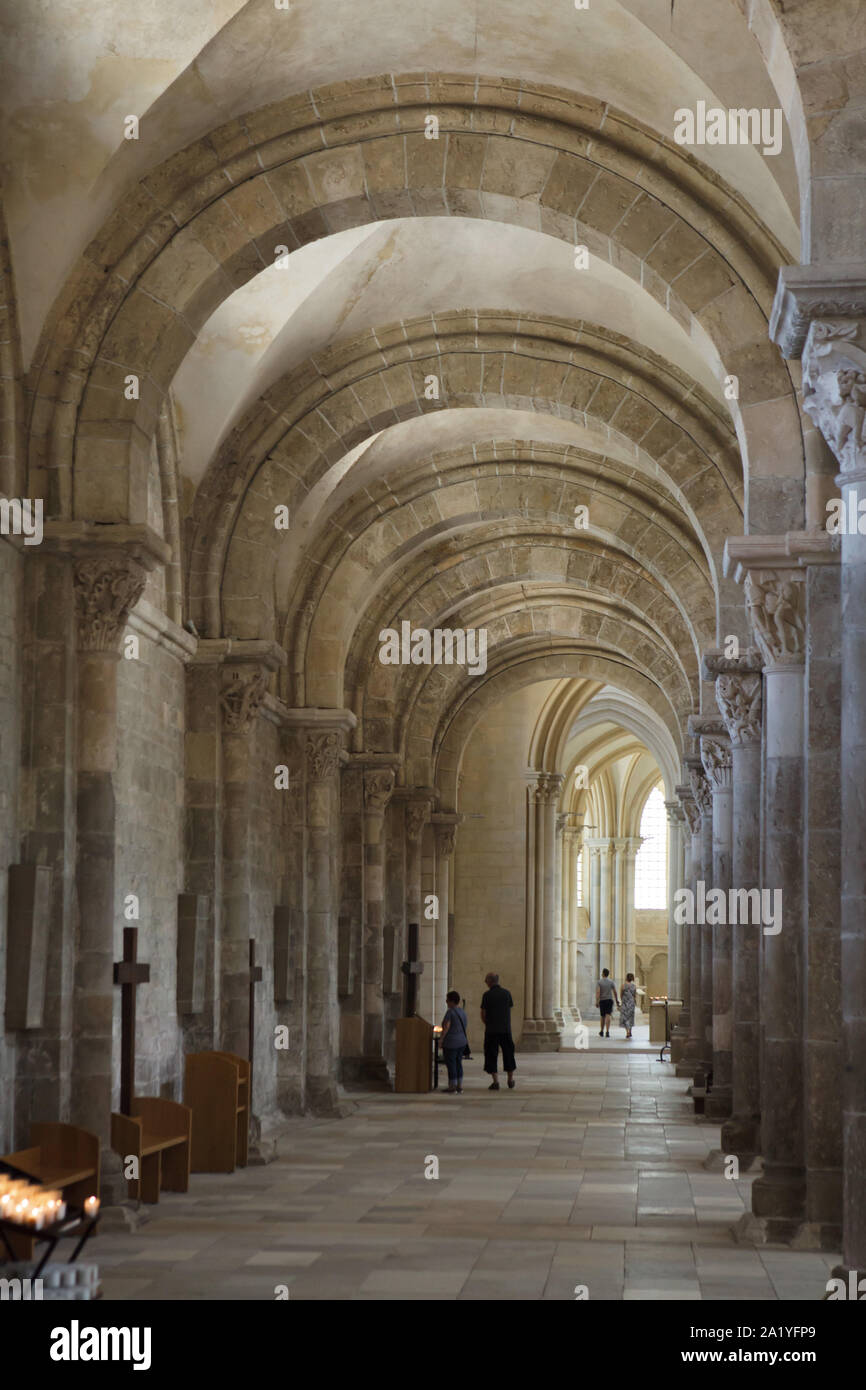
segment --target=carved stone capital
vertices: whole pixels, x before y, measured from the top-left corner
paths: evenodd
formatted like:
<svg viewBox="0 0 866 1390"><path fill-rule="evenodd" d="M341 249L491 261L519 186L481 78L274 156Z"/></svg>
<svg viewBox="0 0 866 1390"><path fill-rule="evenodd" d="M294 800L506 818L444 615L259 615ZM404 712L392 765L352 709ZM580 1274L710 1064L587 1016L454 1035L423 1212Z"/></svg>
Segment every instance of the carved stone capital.
<svg viewBox="0 0 866 1390"><path fill-rule="evenodd" d="M405 807L405 822L407 838L412 842L418 842L424 827L430 817L430 804L428 800L407 800Z"/></svg>
<svg viewBox="0 0 866 1390"><path fill-rule="evenodd" d="M434 823L435 844L437 856L444 857L451 857L455 851L457 827L456 823Z"/></svg>
<svg viewBox="0 0 866 1390"><path fill-rule="evenodd" d="M810 325L803 352L803 407L828 443L843 473L866 469L866 329L866 319L814 319Z"/></svg>
<svg viewBox="0 0 866 1390"><path fill-rule="evenodd" d="M740 672L731 671L717 675L715 686L717 703L733 747L742 747L761 743L762 713L762 678L759 672Z"/></svg>
<svg viewBox="0 0 866 1390"><path fill-rule="evenodd" d="M118 549L111 548L86 554L75 561L73 576L74 599L78 625L78 650L93 652L116 652L129 613L141 597L146 583L147 569L140 561Z"/></svg>
<svg viewBox="0 0 866 1390"><path fill-rule="evenodd" d="M383 814L391 798L394 789L395 775L392 769L365 770L363 777L364 783L364 800L365 810L370 813Z"/></svg>
<svg viewBox="0 0 866 1390"><path fill-rule="evenodd" d="M688 759L688 773L690 789L699 814L703 816L710 815L712 811L712 790L701 760L697 759Z"/></svg>
<svg viewBox="0 0 866 1390"><path fill-rule="evenodd" d="M341 731L332 730L308 733L305 742L305 756L308 781L327 782L336 775L343 749L343 737Z"/></svg>
<svg viewBox="0 0 866 1390"><path fill-rule="evenodd" d="M801 666L805 658L805 573L792 569L774 570L750 570L745 579L744 589L747 608L757 644L767 666Z"/></svg>
<svg viewBox="0 0 866 1390"><path fill-rule="evenodd" d="M225 664L220 669L220 702L224 730L229 733L246 735L250 730L256 717L264 702L270 673L266 665L246 662L242 664Z"/></svg>
<svg viewBox="0 0 866 1390"><path fill-rule="evenodd" d="M701 758L705 772L713 790L722 790L730 787L732 783L732 752L731 748L714 739L701 738Z"/></svg>

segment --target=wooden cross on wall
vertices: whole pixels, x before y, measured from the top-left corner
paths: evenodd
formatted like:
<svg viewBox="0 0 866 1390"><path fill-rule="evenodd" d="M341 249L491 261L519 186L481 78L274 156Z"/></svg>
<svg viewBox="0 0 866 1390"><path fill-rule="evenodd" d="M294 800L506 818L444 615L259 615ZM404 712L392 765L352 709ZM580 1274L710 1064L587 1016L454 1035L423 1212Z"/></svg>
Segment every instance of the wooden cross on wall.
<svg viewBox="0 0 866 1390"><path fill-rule="evenodd" d="M408 936L407 951L409 959L401 964L401 970L405 978L404 997L404 1017L414 1017L416 1012L418 976L424 971L424 964L418 958L418 948L419 928L417 923L410 923L408 927Z"/></svg>
<svg viewBox="0 0 866 1390"><path fill-rule="evenodd" d="M120 1113L130 1115L135 1083L136 988L140 984L150 981L150 965L137 961L137 944L138 928L125 926L123 933L123 960L114 963L114 983L121 986L121 1066Z"/></svg>
<svg viewBox="0 0 866 1390"><path fill-rule="evenodd" d="M255 940L250 937L249 942L249 1051L250 1073L250 1099L252 1095L252 1077L254 1054L255 1022L255 985L262 981L263 976L262 967L255 964Z"/></svg>

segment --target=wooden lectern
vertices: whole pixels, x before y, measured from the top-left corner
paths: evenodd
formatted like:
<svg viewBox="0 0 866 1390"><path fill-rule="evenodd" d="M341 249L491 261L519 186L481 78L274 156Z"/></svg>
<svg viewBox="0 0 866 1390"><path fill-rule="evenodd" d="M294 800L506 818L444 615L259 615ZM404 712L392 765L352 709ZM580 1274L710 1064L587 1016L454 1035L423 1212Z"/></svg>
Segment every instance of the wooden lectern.
<svg viewBox="0 0 866 1390"><path fill-rule="evenodd" d="M431 1091L432 1053L432 1025L422 1018L415 1016L396 1020L395 1092L425 1093Z"/></svg>

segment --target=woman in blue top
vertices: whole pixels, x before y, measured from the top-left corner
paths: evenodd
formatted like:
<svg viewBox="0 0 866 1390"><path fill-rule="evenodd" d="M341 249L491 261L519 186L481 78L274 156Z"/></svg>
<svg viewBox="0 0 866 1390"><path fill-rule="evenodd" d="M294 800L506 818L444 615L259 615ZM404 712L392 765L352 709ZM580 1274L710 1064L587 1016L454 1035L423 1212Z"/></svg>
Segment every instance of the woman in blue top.
<svg viewBox="0 0 866 1390"><path fill-rule="evenodd" d="M468 1042L466 1030L467 1020L464 1010L459 1007L460 994L452 990L446 994L447 1011L442 1022L442 1036L441 1045L447 1068L449 1082L447 1094L462 1094L463 1069L462 1064L463 1054Z"/></svg>

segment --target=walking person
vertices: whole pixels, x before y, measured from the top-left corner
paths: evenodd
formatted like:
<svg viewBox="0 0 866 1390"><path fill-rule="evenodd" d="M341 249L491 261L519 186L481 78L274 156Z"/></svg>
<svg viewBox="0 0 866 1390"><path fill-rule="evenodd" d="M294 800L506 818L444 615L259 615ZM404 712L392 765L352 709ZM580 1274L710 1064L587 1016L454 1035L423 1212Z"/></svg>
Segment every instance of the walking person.
<svg viewBox="0 0 866 1390"><path fill-rule="evenodd" d="M605 968L602 972L602 977L598 980L596 988L596 1001L600 1014L600 1029L599 1036L605 1036L609 1038L610 1021L615 1001L619 1006L619 1000L614 982L610 977L610 971Z"/></svg>
<svg viewBox="0 0 866 1390"><path fill-rule="evenodd" d="M622 990L620 1008L620 1022L626 1031L626 1040L631 1040L635 1014L637 990L633 973L627 973L626 982Z"/></svg>
<svg viewBox="0 0 866 1390"><path fill-rule="evenodd" d="M468 1045L467 1020L464 1010L460 1007L460 997L457 991L452 990L447 993L446 998L447 1010L442 1021L441 1046L446 1065L449 1083L447 1090L448 1094L463 1094L463 1055Z"/></svg>
<svg viewBox="0 0 866 1390"><path fill-rule="evenodd" d="M481 1000L481 1019L485 1026L484 1049L484 1069L492 1078L490 1090L500 1090L498 1078L498 1055L501 1047L503 1068L506 1072L508 1088L513 1089L515 1085L513 1076L516 1066L511 1028L511 1012L513 1001L511 994L499 984L499 975L491 972L484 977L487 989Z"/></svg>

